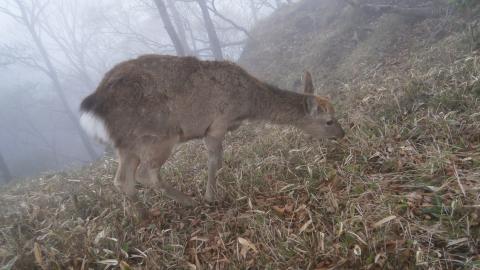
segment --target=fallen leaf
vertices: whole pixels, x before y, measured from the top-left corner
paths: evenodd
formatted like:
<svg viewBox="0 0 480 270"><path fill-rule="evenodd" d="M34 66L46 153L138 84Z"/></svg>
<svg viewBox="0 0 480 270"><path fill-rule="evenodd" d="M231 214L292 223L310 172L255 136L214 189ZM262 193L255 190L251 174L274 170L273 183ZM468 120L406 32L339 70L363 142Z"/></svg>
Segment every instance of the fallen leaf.
<svg viewBox="0 0 480 270"><path fill-rule="evenodd" d="M423 264L424 262L424 258L423 251L420 249L418 249L415 254L415 260L417 265Z"/></svg>
<svg viewBox="0 0 480 270"><path fill-rule="evenodd" d="M362 252L362 251L359 245L355 245L353 251L356 256L361 256Z"/></svg>
<svg viewBox="0 0 480 270"><path fill-rule="evenodd" d="M38 265L43 269L45 269L44 265L43 258L41 251L40 245L36 242L34 244L34 248L33 248L35 260Z"/></svg>
<svg viewBox="0 0 480 270"><path fill-rule="evenodd" d="M383 267L386 261L387 261L387 257L385 253L381 252L383 253L380 253L376 255L374 260L375 264L380 265L378 266Z"/></svg>
<svg viewBox="0 0 480 270"><path fill-rule="evenodd" d="M105 234L105 230L103 230L99 232L96 236L94 240L94 243L97 244L98 244L101 239L105 237L106 233Z"/></svg>
<svg viewBox="0 0 480 270"><path fill-rule="evenodd" d="M130 265L126 262L125 261L121 261L119 265L121 270L131 270L131 269Z"/></svg>
<svg viewBox="0 0 480 270"><path fill-rule="evenodd" d="M285 210L285 208L277 206L273 205L275 206L272 206L272 208L277 214L282 215L284 214Z"/></svg>
<svg viewBox="0 0 480 270"><path fill-rule="evenodd" d="M240 237L238 237L238 241L241 245L242 247L240 252L243 258L245 258L248 251L252 249L255 254L257 251L255 245L248 240L244 238Z"/></svg>
<svg viewBox="0 0 480 270"><path fill-rule="evenodd" d="M196 265L195 265L191 263L187 262L186 265L187 263L188 269L195 270L197 269Z"/></svg>

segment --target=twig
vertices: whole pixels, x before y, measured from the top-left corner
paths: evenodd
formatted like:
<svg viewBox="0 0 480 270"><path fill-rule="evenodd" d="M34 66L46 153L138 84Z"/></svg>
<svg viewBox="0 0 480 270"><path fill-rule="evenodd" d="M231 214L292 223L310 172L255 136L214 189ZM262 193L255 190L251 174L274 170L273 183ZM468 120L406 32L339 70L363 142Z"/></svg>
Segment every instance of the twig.
<svg viewBox="0 0 480 270"><path fill-rule="evenodd" d="M217 9L215 4L215 0L212 0L211 5L213 6L207 8L214 13L217 16L223 20L231 24L232 26L241 31L250 38L252 38L252 37L248 31L248 30L222 15Z"/></svg>

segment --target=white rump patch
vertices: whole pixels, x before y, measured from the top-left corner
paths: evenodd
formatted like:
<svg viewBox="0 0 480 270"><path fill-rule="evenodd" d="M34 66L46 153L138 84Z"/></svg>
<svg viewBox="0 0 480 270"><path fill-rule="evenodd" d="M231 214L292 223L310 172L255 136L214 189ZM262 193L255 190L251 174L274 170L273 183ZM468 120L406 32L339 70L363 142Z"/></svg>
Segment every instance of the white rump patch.
<svg viewBox="0 0 480 270"><path fill-rule="evenodd" d="M104 121L99 117L93 113L91 112L83 112L80 118L80 123L81 125L87 133L87 134L91 136L95 139L102 143L109 143L110 141L110 137L106 128Z"/></svg>

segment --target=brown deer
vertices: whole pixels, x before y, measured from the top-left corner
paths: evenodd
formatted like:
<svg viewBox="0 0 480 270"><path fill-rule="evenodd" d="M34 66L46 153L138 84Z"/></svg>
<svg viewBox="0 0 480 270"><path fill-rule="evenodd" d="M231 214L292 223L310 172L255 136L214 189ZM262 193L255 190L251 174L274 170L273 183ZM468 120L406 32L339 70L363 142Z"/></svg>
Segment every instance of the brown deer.
<svg viewBox="0 0 480 270"><path fill-rule="evenodd" d="M257 79L235 64L227 61L201 61L192 57L182 57L155 55L144 55L117 65L107 73L94 93L84 99L81 105L81 124L91 135L104 142L112 142L118 153L119 163L114 182L116 187L132 199L136 198L135 181L136 171L140 163L146 168L150 186L160 189L170 198L185 205L194 205L194 200L173 188L159 178L157 172L167 159L176 144L203 137L208 151L208 179L205 196L206 201L214 201L216 196L216 173L222 165L222 142L226 133L238 127L245 120L261 120L282 125L292 125L297 127L316 138L340 138L344 136L344 131L334 116L334 109L327 99L315 95L311 76L307 71L305 77L305 94L281 90Z"/></svg>

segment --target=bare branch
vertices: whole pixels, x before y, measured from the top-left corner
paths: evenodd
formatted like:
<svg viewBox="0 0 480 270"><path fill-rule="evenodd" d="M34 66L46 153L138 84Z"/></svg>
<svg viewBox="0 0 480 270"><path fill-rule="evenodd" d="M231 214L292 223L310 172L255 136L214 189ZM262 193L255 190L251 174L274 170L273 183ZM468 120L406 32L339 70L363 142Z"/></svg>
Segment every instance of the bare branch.
<svg viewBox="0 0 480 270"><path fill-rule="evenodd" d="M21 16L16 14L12 12L6 8L2 7L0 7L0 13L3 13L9 16L16 21L20 23L23 22L22 18Z"/></svg>
<svg viewBox="0 0 480 270"><path fill-rule="evenodd" d="M250 35L248 30L241 26L237 24L233 21L227 18L220 13L217 9L215 5L215 0L212 0L211 3L212 3L212 7L208 7L208 9L214 13L217 16L223 20L229 23L234 27L242 32L249 37L252 38L252 36Z"/></svg>

